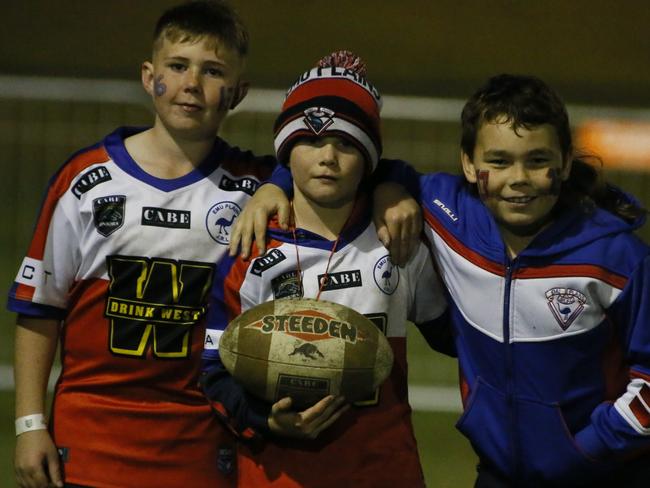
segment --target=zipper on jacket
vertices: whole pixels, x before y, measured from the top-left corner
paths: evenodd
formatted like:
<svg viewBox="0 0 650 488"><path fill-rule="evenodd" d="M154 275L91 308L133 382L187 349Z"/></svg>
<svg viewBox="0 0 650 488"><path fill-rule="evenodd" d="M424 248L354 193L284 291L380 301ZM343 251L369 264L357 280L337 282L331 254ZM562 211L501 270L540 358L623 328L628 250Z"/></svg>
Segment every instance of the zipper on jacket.
<svg viewBox="0 0 650 488"><path fill-rule="evenodd" d="M510 303L512 276L516 263L516 257L513 261L506 255L504 291L503 316L503 332L505 357L506 401L509 423L510 452L513 471L513 479L518 481L520 474L520 464L517 431L516 427L517 423L517 417L516 404L514 396L514 377L515 373L512 347L510 341Z"/></svg>

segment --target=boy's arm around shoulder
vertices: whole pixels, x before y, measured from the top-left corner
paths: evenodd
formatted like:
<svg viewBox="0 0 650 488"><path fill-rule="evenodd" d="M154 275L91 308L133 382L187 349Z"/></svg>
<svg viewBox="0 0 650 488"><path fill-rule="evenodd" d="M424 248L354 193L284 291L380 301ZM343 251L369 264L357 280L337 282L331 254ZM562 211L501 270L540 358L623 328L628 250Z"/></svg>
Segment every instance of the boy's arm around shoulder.
<svg viewBox="0 0 650 488"><path fill-rule="evenodd" d="M419 201L419 174L408 164L400 160L393 160L381 159L373 177L373 218L377 231L379 239L388 250L394 263L400 266L404 266L414 253L418 245L422 228L422 213Z"/></svg>
<svg viewBox="0 0 650 488"><path fill-rule="evenodd" d="M259 188L243 209L233 226L229 247L230 255L235 256L240 248L242 258L249 259L253 240L262 255L266 250L266 230L268 221L271 216L278 214L278 222L283 229L288 229L290 217L290 205L288 197L292 192L292 185L291 174L285 166L278 164L275 168L269 180Z"/></svg>
<svg viewBox="0 0 650 488"><path fill-rule="evenodd" d="M415 255L408 265L412 267L415 278L415 284L409 318L417 327L431 348L439 352L452 357L456 357L455 339L448 306L447 293L435 266L435 261L432 256L430 248L421 242Z"/></svg>

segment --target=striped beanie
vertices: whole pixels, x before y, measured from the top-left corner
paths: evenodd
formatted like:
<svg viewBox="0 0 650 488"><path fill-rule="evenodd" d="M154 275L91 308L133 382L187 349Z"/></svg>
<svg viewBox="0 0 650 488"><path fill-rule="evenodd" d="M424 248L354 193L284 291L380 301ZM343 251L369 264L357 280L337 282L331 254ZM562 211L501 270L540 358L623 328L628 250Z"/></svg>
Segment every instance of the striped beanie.
<svg viewBox="0 0 650 488"><path fill-rule="evenodd" d="M374 170L382 151L380 128L380 114L382 99L377 89L366 80L365 64L360 58L348 51L337 51L321 59L316 67L302 74L288 90L281 112L274 125L274 144L279 163L288 164L291 150L296 141L302 137L314 137L341 136L356 146L369 164L370 172Z"/></svg>

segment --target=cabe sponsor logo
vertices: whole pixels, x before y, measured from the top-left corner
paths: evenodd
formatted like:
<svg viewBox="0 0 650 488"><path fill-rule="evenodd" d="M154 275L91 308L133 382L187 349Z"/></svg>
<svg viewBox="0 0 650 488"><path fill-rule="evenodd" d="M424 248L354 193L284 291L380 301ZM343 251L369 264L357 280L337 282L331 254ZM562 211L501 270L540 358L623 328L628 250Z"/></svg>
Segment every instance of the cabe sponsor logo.
<svg viewBox="0 0 650 488"><path fill-rule="evenodd" d="M108 170L103 165L90 170L82 175L71 189L71 191L76 198L80 199L82 195L94 187L101 183L111 180L111 176Z"/></svg>
<svg viewBox="0 0 650 488"><path fill-rule="evenodd" d="M227 191L240 191L252 196L255 192L259 186L259 182L251 178L232 179L225 175L224 175L221 180L219 185L220 189Z"/></svg>
<svg viewBox="0 0 650 488"><path fill-rule="evenodd" d="M335 290L354 287L362 287L362 280L360 270L353 270L351 271L344 271L335 273L318 275L318 280L319 286L322 286L322 291Z"/></svg>
<svg viewBox="0 0 650 488"><path fill-rule="evenodd" d="M142 210L141 225L148 226L152 226L170 228L180 228L189 229L191 225L191 212L184 210L177 210L152 207L143 207Z"/></svg>

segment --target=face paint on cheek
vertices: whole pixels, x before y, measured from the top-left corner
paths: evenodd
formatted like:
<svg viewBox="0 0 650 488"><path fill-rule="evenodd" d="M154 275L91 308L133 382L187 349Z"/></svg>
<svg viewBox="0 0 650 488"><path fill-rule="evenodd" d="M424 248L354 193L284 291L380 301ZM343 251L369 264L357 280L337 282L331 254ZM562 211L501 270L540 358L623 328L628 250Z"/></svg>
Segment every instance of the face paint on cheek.
<svg viewBox="0 0 650 488"><path fill-rule="evenodd" d="M230 107L232 103L234 97L235 91L235 87L220 87L220 100L218 108L219 111L227 111Z"/></svg>
<svg viewBox="0 0 650 488"><path fill-rule="evenodd" d="M488 188L489 176L489 171L483 170L476 170L477 187L479 195L482 199L487 199L489 196Z"/></svg>
<svg viewBox="0 0 650 488"><path fill-rule="evenodd" d="M546 176L550 179L551 183L550 188L549 186L548 194L553 195L559 195L561 187L562 182L561 175L561 170L558 168L549 168Z"/></svg>
<svg viewBox="0 0 650 488"><path fill-rule="evenodd" d="M159 97L164 95L166 91L166 86L163 82L163 75L160 75L154 79L154 92L155 96Z"/></svg>

